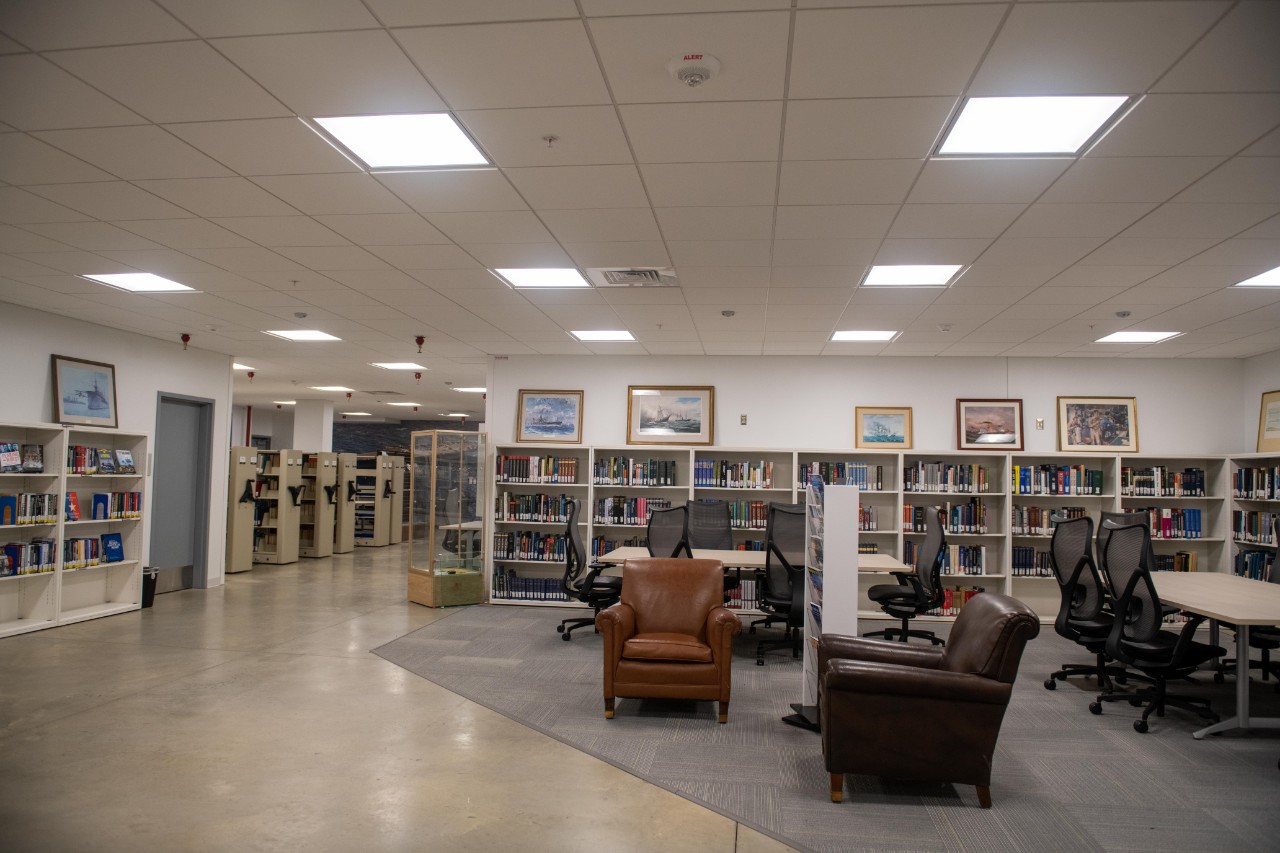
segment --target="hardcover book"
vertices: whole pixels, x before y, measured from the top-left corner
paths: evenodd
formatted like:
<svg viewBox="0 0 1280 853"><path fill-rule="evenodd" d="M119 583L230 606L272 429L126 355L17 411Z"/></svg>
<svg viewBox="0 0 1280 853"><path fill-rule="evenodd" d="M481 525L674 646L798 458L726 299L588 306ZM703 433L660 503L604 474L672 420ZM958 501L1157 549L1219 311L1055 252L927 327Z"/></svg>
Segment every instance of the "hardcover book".
<svg viewBox="0 0 1280 853"><path fill-rule="evenodd" d="M81 512L78 499L78 494L74 491L67 491L65 501L65 516L67 521L77 521L81 519Z"/></svg>
<svg viewBox="0 0 1280 853"><path fill-rule="evenodd" d="M27 473L43 473L43 446L39 444L24 444L21 449L22 457L22 470Z"/></svg>
<svg viewBox="0 0 1280 853"><path fill-rule="evenodd" d="M124 449L115 449L115 466L120 473L136 473L136 467L130 450Z"/></svg>
<svg viewBox="0 0 1280 853"><path fill-rule="evenodd" d="M0 443L0 472L10 473L22 471L20 446L16 443Z"/></svg>
<svg viewBox="0 0 1280 853"><path fill-rule="evenodd" d="M124 558L122 538L121 533L105 533L100 536L102 555L102 561L106 563L121 562Z"/></svg>
<svg viewBox="0 0 1280 853"><path fill-rule="evenodd" d="M18 510L18 496L13 494L0 494L0 525L9 526L17 524Z"/></svg>
<svg viewBox="0 0 1280 853"><path fill-rule="evenodd" d="M115 473L116 467L111 450L106 448L100 448L97 450L98 462L98 472L105 474Z"/></svg>

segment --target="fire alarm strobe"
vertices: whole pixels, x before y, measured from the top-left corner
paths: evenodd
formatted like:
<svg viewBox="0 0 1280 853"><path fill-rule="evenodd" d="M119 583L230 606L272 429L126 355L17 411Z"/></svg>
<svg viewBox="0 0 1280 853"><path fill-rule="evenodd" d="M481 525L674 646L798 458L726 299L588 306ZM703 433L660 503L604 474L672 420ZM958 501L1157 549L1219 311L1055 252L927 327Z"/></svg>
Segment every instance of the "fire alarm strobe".
<svg viewBox="0 0 1280 853"><path fill-rule="evenodd" d="M691 52L685 54L670 61L667 66L668 71L678 80L691 88L696 87L709 80L720 71L720 62L713 56L703 53Z"/></svg>

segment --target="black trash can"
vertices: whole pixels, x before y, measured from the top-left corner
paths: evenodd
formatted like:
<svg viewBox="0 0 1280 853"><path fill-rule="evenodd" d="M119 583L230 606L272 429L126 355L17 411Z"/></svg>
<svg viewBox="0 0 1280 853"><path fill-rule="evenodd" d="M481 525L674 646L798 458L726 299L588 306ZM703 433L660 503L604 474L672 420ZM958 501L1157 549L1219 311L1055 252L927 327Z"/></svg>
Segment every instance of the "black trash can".
<svg viewBox="0 0 1280 853"><path fill-rule="evenodd" d="M154 567L144 567L142 577L143 584L142 589L141 608L150 608L153 604L157 586L158 578L158 568Z"/></svg>

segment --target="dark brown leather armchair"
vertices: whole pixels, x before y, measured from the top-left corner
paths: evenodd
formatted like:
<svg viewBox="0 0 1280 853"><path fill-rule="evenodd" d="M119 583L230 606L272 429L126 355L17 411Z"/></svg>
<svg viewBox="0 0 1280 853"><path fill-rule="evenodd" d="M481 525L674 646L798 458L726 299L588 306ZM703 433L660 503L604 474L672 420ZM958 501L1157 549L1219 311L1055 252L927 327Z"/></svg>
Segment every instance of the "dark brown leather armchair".
<svg viewBox="0 0 1280 853"><path fill-rule="evenodd" d="M991 759L1025 644L1040 632L1036 614L1018 599L985 592L967 601L957 618L945 649L830 634L822 635L819 645L819 696L822 748L833 803L842 800L843 773L860 773L894 778L976 785L981 807L990 808Z"/></svg>
<svg viewBox="0 0 1280 853"><path fill-rule="evenodd" d="M730 692L733 637L742 630L737 616L723 606L723 568L720 561L703 559L652 558L628 560L624 563L621 601L597 614L596 624L603 635L603 683L606 718L613 718L615 697L718 700L718 722L726 723Z"/></svg>

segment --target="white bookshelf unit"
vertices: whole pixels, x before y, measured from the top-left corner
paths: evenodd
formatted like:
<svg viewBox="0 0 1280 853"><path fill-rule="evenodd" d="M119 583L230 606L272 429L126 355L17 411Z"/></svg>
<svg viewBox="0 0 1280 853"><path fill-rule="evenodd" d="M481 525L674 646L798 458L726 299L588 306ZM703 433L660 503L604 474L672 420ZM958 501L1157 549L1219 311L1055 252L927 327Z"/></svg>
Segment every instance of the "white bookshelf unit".
<svg viewBox="0 0 1280 853"><path fill-rule="evenodd" d="M231 447L229 455L227 537L225 564L225 572L229 574L252 570L255 532L256 487L258 467L258 448L245 446Z"/></svg>
<svg viewBox="0 0 1280 853"><path fill-rule="evenodd" d="M355 503L357 492L357 462L356 453L337 453L336 484L336 504L334 508L333 553L351 553L354 549L355 527Z"/></svg>
<svg viewBox="0 0 1280 853"><path fill-rule="evenodd" d="M1267 579L1269 573L1280 571L1274 564L1268 566L1268 562L1274 559L1280 533L1276 527L1277 517L1280 513L1280 453L1233 456L1229 461L1230 467L1228 488L1231 496L1231 515L1228 528L1231 539L1231 568L1236 574L1257 579Z"/></svg>
<svg viewBox="0 0 1280 853"><path fill-rule="evenodd" d="M253 561L257 563L284 564L296 562L299 557L299 532L300 500L302 496L302 453L296 450L259 450L259 468L256 486L255 532Z"/></svg>
<svg viewBox="0 0 1280 853"><path fill-rule="evenodd" d="M299 537L299 556L310 558L330 557L334 550L334 532L337 489L337 454L332 452L302 453L301 481L304 488L300 498Z"/></svg>
<svg viewBox="0 0 1280 853"><path fill-rule="evenodd" d="M0 471L0 543L10 564L0 570L0 637L140 609L147 522L146 492L149 436L121 431L47 424L0 424L0 444L15 444L33 461L38 447L41 470ZM101 537L118 534L121 546L120 559L109 561ZM134 471L123 470L117 451L132 457ZM68 517L73 506L79 510L79 518Z"/></svg>
<svg viewBox="0 0 1280 853"><path fill-rule="evenodd" d="M592 557L623 545L644 545L646 509L655 498L675 505L707 497L740 502L745 525L734 529L735 544L744 548L764 539L764 530L751 525L750 514L771 502L796 503L805 500L804 478L815 472L828 484L858 485L857 533L861 552L886 554L909 564L924 532L912 530L906 507L941 506L946 510L948 561L942 580L955 602L941 614L918 617L925 621L952 621L966 590L979 589L1012 595L1028 603L1046 622L1055 618L1060 598L1047 563L1051 511L1085 512L1097 522L1100 512L1147 508L1174 532L1173 520L1199 519L1191 535L1155 537L1155 551L1169 565L1193 552L1198 571L1232 571L1242 544L1231 541L1234 512L1280 512L1280 495L1270 498L1233 498L1232 479L1240 468L1277 469L1280 454L1187 457L1108 453L1061 453L832 449L796 450L653 446L573 446L518 444L496 445L489 462L495 489L493 554L487 566L491 602L572 606L559 591L564 555L555 543L564 533L562 519L536 510L573 496L584 500L583 538ZM1204 481L1205 494L1128 495L1122 487L1124 472L1150 470ZM890 581L883 572L859 571L858 616L884 619L884 613L865 596L869 586Z"/></svg>

